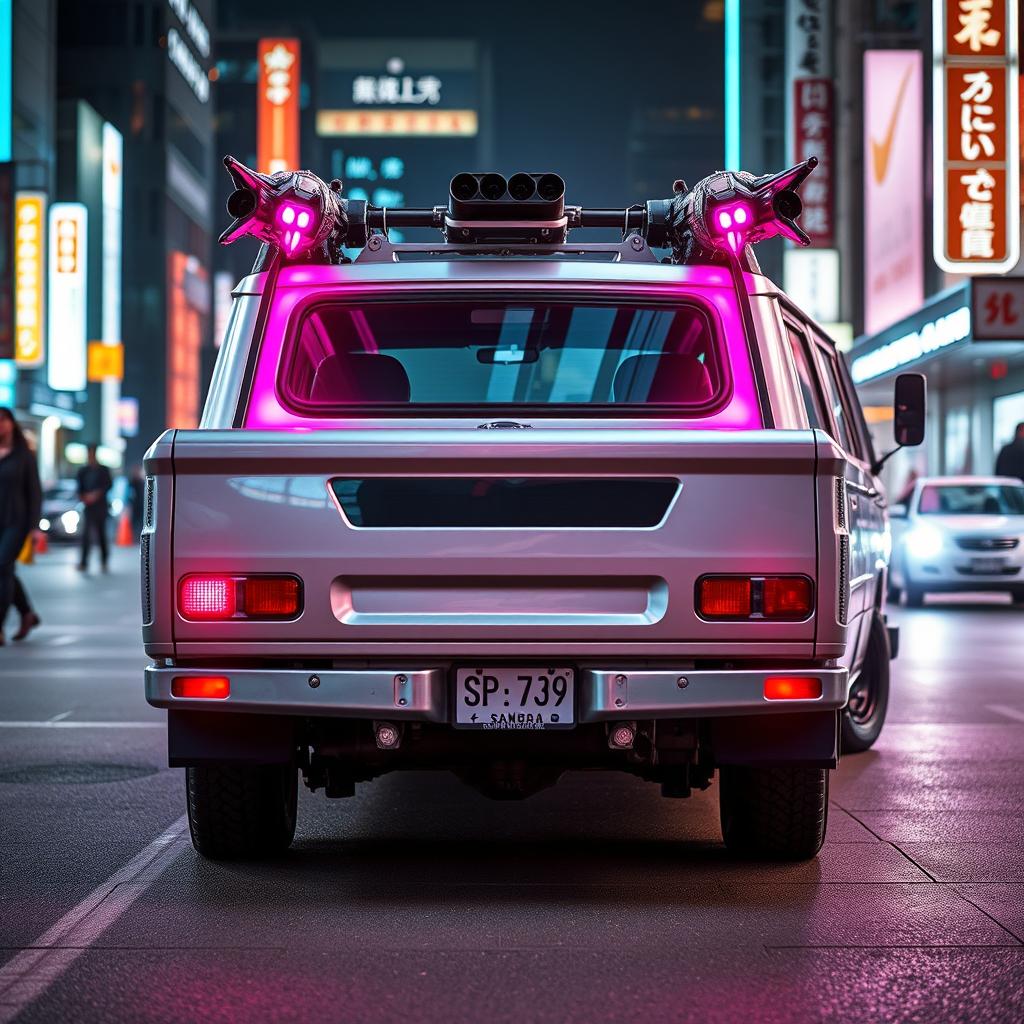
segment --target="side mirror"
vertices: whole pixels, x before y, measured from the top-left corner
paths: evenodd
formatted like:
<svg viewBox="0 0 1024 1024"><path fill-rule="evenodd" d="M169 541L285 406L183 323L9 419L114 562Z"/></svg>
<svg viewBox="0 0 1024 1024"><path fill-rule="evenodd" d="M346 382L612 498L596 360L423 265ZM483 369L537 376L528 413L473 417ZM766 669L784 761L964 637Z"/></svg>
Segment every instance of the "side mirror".
<svg viewBox="0 0 1024 1024"><path fill-rule="evenodd" d="M906 504L902 503L898 503L890 506L889 509L889 515L890 519L906 519L908 515L908 509Z"/></svg>
<svg viewBox="0 0 1024 1024"><path fill-rule="evenodd" d="M894 392L894 439L899 447L917 447L923 442L925 435L926 409L926 378L922 373L904 373L896 378Z"/></svg>

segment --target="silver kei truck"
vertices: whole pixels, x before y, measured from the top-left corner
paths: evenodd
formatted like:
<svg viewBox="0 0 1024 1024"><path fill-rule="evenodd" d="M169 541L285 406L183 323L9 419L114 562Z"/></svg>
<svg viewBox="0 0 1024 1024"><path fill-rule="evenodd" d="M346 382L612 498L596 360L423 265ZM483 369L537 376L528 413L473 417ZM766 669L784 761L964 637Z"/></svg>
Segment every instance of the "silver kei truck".
<svg viewBox="0 0 1024 1024"><path fill-rule="evenodd" d="M895 635L884 618L889 532L876 459L848 373L829 338L760 272L751 245L777 233L801 243L799 186L815 162L763 177L723 172L632 209L593 210L567 205L557 174L457 174L445 205L423 210L371 208L305 171L262 176L227 157L233 184L225 243L250 234L264 243L251 274L240 282L199 428L166 431L150 448L141 558L146 697L168 713L170 765L187 768L187 805L194 847L208 858L266 856L289 847L296 827L297 782L336 798L390 770L449 769L488 797L525 798L572 770L619 770L659 784L665 797L682 798L718 778L724 843L735 852L765 858L812 858L825 838L829 775L841 753L869 748L884 724ZM909 374L896 384L896 444L920 444L924 419L924 379ZM568 236L590 227L615 230L620 241L584 244ZM425 241L392 242L390 231L440 231Z"/></svg>

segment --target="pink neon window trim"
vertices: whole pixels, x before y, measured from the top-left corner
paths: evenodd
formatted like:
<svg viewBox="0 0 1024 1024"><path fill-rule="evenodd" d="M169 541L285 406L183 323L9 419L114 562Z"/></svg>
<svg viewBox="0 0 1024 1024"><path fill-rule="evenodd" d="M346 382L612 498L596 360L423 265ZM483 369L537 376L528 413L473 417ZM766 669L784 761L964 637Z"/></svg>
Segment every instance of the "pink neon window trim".
<svg viewBox="0 0 1024 1024"><path fill-rule="evenodd" d="M296 266L283 268L274 293L260 345L259 357L243 425L249 429L286 430L297 432L361 427L366 419L353 413L312 415L294 411L285 404L278 393L278 376L289 334L309 306L324 300L360 301L395 295L394 285L351 281L344 268L317 266ZM725 341L723 355L728 362L732 378L732 392L726 405L711 414L692 418L672 418L672 428L721 430L760 429L763 425L756 384L737 299L729 275L717 266L694 266L674 270L675 277L662 282L616 283L613 291L617 296L682 301L699 298L716 316ZM579 293L609 294L608 284L597 286L583 282L563 281L559 286ZM444 294L444 286L412 279L404 287L428 290L431 295ZM489 285L480 294L493 293L495 285ZM594 426L601 426L601 420L592 420ZM568 408L561 415L573 416Z"/></svg>

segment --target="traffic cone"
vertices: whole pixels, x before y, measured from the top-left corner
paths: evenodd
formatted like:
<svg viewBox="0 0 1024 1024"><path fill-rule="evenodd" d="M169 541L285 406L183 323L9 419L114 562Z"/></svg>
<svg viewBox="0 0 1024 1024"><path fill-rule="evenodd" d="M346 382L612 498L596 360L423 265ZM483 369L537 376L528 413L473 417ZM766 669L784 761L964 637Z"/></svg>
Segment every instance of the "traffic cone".
<svg viewBox="0 0 1024 1024"><path fill-rule="evenodd" d="M48 534L44 531L40 530L35 533L35 554L39 555L47 553L48 549Z"/></svg>
<svg viewBox="0 0 1024 1024"><path fill-rule="evenodd" d="M124 513L121 517L117 529L116 542L117 546L128 547L134 545L134 540L132 532L131 523L128 513Z"/></svg>

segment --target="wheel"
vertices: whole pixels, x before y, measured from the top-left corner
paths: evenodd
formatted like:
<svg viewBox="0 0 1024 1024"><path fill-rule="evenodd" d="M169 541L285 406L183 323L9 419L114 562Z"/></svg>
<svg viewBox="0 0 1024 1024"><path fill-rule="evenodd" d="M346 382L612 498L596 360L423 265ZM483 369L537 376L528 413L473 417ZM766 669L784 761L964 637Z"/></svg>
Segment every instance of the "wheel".
<svg viewBox="0 0 1024 1024"><path fill-rule="evenodd" d="M923 607L924 601L925 591L919 587L908 583L904 592L905 602L908 607L917 608Z"/></svg>
<svg viewBox="0 0 1024 1024"><path fill-rule="evenodd" d="M829 779L828 769L793 766L741 766L727 765L721 767L719 784L721 825L726 846L734 852L753 857L782 860L799 860L813 858L821 848L826 833Z"/></svg>
<svg viewBox="0 0 1024 1024"><path fill-rule="evenodd" d="M848 704L841 714L841 749L843 753L859 752L869 749L877 739L883 727L886 715L889 691L891 656L888 633L881 615L876 609L872 614L868 644L860 674L850 691Z"/></svg>
<svg viewBox="0 0 1024 1024"><path fill-rule="evenodd" d="M187 809L192 843L199 854L212 859L236 859L266 857L281 853L290 845L295 832L297 801L297 774L295 765L278 766L213 765L187 768Z"/></svg>

